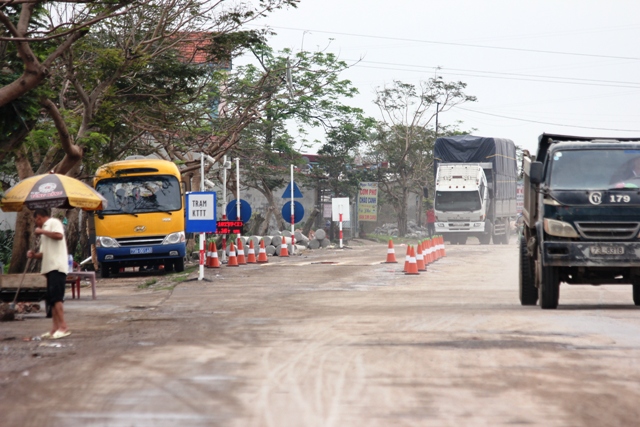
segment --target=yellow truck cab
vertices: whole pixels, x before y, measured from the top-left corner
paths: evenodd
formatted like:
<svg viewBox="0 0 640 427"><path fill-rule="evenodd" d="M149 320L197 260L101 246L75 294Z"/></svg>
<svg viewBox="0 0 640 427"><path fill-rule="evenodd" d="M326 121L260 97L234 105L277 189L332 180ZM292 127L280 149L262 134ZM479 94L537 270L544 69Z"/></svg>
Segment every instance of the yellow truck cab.
<svg viewBox="0 0 640 427"><path fill-rule="evenodd" d="M184 202L180 171L174 163L163 160L147 158L112 162L101 166L96 172L93 184L96 190L106 198L108 204L104 210L95 212L96 249L102 277L107 277L125 267L134 266L150 268L162 265L166 271L183 271L186 252Z"/></svg>

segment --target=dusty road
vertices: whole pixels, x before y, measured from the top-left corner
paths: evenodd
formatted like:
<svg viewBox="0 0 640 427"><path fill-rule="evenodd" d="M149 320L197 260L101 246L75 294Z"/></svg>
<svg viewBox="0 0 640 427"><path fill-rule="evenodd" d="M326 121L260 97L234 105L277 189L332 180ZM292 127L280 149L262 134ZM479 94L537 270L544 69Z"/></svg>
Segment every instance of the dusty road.
<svg viewBox="0 0 640 427"><path fill-rule="evenodd" d="M138 276L98 281L98 300L91 301L85 288L82 300L68 300L65 305L73 336L59 341L22 341L47 330L50 321L41 314L29 316L22 322L0 323L0 426L479 426L494 425L563 426L635 426L640 418L640 313L633 305L630 286L562 287L558 311L519 306L517 292L517 246L448 246L447 255L419 276L404 276L399 265L380 264L386 257L386 246L361 241L344 250L323 250L285 259L271 258L267 265L207 270L209 282L185 281L186 275ZM400 261L406 248L396 247Z"/></svg>

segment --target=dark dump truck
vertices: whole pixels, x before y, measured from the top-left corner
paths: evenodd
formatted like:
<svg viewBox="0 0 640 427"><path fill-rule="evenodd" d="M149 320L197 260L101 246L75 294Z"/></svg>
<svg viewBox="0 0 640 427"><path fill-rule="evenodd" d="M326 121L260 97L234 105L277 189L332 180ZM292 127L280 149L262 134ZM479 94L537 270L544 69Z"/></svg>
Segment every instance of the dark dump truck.
<svg viewBox="0 0 640 427"><path fill-rule="evenodd" d="M453 136L436 138L434 149L434 171L435 183L434 208L436 216L435 231L451 243L464 244L469 236L476 236L482 244L489 244L492 239L494 244L509 244L511 223L516 217L517 160L515 144L509 139L468 135Z"/></svg>
<svg viewBox="0 0 640 427"><path fill-rule="evenodd" d="M548 134L539 136L538 150L535 157L525 152L523 159L524 185L524 202L523 211L524 227L519 249L520 254L519 291L521 305L534 305L539 301L542 309L555 309L558 305L560 284L632 284L634 305L640 305L640 138L601 138Z"/></svg>

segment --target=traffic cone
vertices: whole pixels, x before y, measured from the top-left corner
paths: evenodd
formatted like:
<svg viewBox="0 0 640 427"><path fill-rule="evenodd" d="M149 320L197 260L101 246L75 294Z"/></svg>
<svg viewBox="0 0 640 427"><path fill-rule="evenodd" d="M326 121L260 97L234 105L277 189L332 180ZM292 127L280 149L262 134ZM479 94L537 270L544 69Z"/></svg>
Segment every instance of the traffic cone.
<svg viewBox="0 0 640 427"><path fill-rule="evenodd" d="M214 268L220 268L220 264L218 256L217 248L215 242L211 242L211 265L209 265L209 267Z"/></svg>
<svg viewBox="0 0 640 427"><path fill-rule="evenodd" d="M417 270L420 271L425 271L427 270L425 265L424 258L422 251L422 243L421 243L416 246L416 256L415 254L416 260Z"/></svg>
<svg viewBox="0 0 640 427"><path fill-rule="evenodd" d="M258 254L257 263L266 263L269 261L268 260L263 238L260 241L259 253Z"/></svg>
<svg viewBox="0 0 640 427"><path fill-rule="evenodd" d="M209 244L207 255L207 259L206 266L210 268L214 267L214 262L213 258L215 253L217 259L217 253L215 248L215 244L212 240Z"/></svg>
<svg viewBox="0 0 640 427"><path fill-rule="evenodd" d="M408 271L410 259L410 247L411 246L407 245L407 251L405 257L405 261L403 270L404 272Z"/></svg>
<svg viewBox="0 0 640 427"><path fill-rule="evenodd" d="M387 254L386 263L397 263L397 259L396 261L394 246L392 241L390 238L388 245L388 249Z"/></svg>
<svg viewBox="0 0 640 427"><path fill-rule="evenodd" d="M236 250L234 245L232 241L230 242L229 257L227 267L235 267L239 266L236 254Z"/></svg>
<svg viewBox="0 0 640 427"><path fill-rule="evenodd" d="M282 238L282 240L281 249L279 255L281 257L289 257L288 248L285 239L284 235Z"/></svg>
<svg viewBox="0 0 640 427"><path fill-rule="evenodd" d="M425 265L427 265L427 266L432 263L430 244L430 242L431 238L427 238L424 243L424 251Z"/></svg>
<svg viewBox="0 0 640 427"><path fill-rule="evenodd" d="M246 265L246 259L242 241L240 237L238 237L237 240L237 261L239 265Z"/></svg>
<svg viewBox="0 0 640 427"><path fill-rule="evenodd" d="M431 262L436 262L438 259L436 249L436 240L435 236L433 237L432 237L429 243L431 244Z"/></svg>
<svg viewBox="0 0 640 427"><path fill-rule="evenodd" d="M442 240L442 236L438 236L436 241L437 247L437 257L438 259L442 258L442 246L441 242Z"/></svg>
<svg viewBox="0 0 640 427"><path fill-rule="evenodd" d="M415 252L413 248L414 247L410 247L410 257L408 269L405 272L406 275L416 275L420 274L417 266Z"/></svg>
<svg viewBox="0 0 640 427"><path fill-rule="evenodd" d="M441 236L442 255L442 257L446 257L445 245L443 236Z"/></svg>
<svg viewBox="0 0 640 427"><path fill-rule="evenodd" d="M424 239L422 243L422 249L423 257L425 265L425 269L427 267L429 263L428 254L428 239Z"/></svg>
<svg viewBox="0 0 640 427"><path fill-rule="evenodd" d="M208 243L205 255L205 261L204 266L208 268L211 266L211 242Z"/></svg>
<svg viewBox="0 0 640 427"><path fill-rule="evenodd" d="M250 240L249 248L248 250L247 263L257 263L256 257L255 254L255 250L253 240Z"/></svg>

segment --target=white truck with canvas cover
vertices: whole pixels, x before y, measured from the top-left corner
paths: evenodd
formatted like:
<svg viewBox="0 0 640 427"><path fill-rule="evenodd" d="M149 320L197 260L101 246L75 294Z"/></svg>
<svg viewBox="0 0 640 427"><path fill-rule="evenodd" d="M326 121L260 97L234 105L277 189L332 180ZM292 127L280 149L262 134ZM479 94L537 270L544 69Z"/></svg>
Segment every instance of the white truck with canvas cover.
<svg viewBox="0 0 640 427"><path fill-rule="evenodd" d="M434 174L436 178L434 199L435 231L451 243L464 244L469 236L477 237L481 244L497 243L504 244L509 242L511 221L516 219L516 193L517 169L515 144L509 139L468 135L457 135L437 138L434 147Z"/></svg>
<svg viewBox="0 0 640 427"><path fill-rule="evenodd" d="M483 168L480 164L453 164L441 164L437 171L435 190L435 207L436 217L435 230L437 234L447 235L450 241L454 243L462 243L469 235L475 235L480 238L485 234L485 224L488 195L487 181Z"/></svg>

